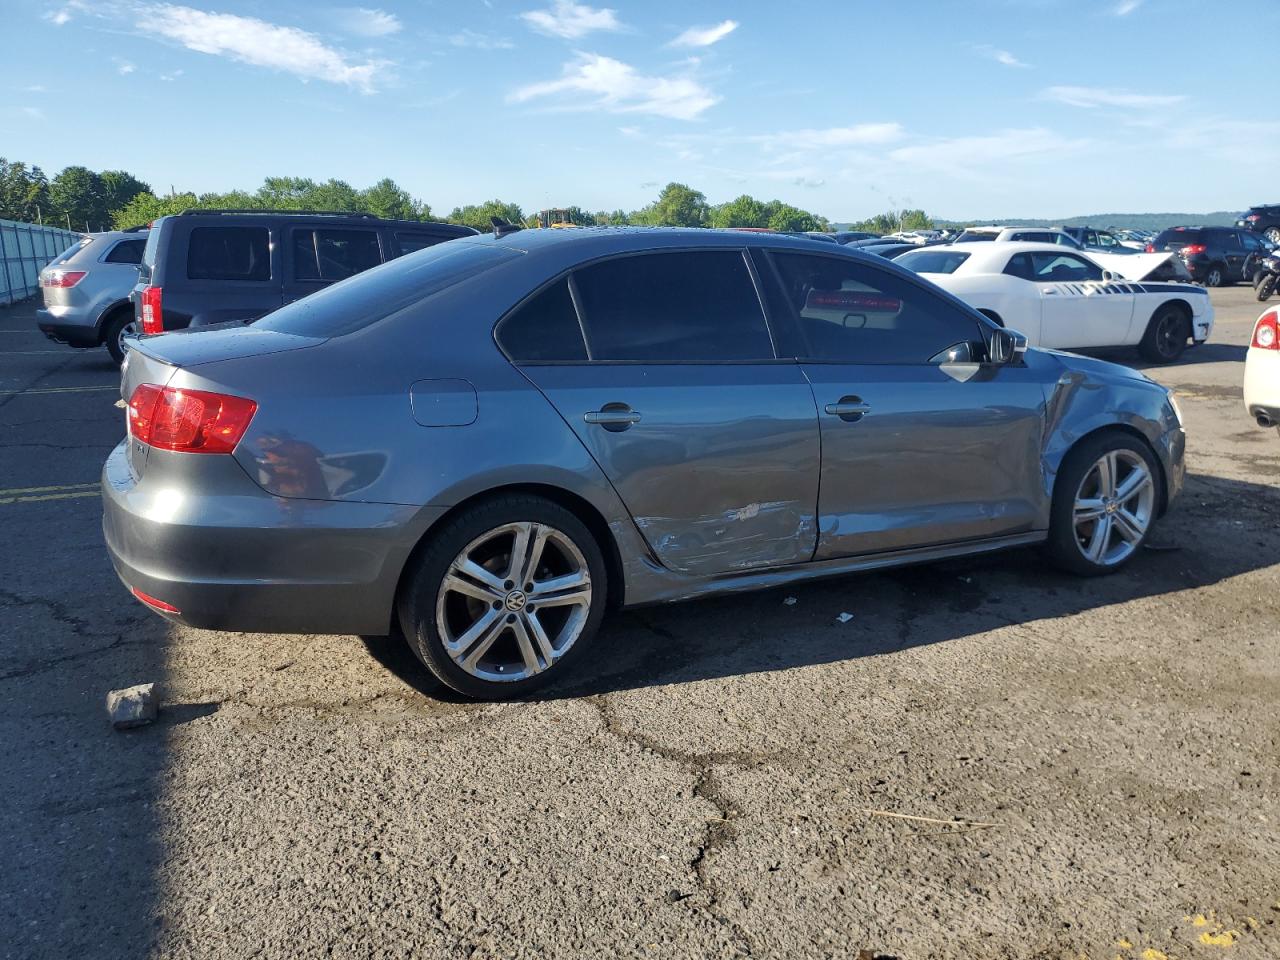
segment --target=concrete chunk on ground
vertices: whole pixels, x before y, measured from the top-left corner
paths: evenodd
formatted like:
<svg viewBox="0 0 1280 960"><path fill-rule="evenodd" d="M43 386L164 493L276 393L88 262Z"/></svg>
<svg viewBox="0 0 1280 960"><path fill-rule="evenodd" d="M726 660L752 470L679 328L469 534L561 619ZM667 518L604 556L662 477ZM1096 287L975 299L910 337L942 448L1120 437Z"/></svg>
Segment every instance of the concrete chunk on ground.
<svg viewBox="0 0 1280 960"><path fill-rule="evenodd" d="M154 683L147 683L108 692L106 703L107 711L114 727L119 730L133 728L149 724L157 718L158 702Z"/></svg>

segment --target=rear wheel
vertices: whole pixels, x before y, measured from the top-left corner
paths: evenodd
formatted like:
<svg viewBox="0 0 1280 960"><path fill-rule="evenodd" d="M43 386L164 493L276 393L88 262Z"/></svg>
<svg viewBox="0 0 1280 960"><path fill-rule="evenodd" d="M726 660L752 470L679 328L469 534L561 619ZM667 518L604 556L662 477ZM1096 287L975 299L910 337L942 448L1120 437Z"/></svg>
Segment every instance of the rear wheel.
<svg viewBox="0 0 1280 960"><path fill-rule="evenodd" d="M1205 275L1204 284L1208 287L1219 287L1225 284L1225 270L1223 266L1215 263L1211 265Z"/></svg>
<svg viewBox="0 0 1280 960"><path fill-rule="evenodd" d="M123 340L124 336L136 332L136 326L132 309L126 310L122 309L113 313L106 323L103 336L104 343L109 353L117 365L122 364L126 350Z"/></svg>
<svg viewBox="0 0 1280 960"><path fill-rule="evenodd" d="M1264 236L1273 244L1280 245L1280 226L1273 226L1264 231Z"/></svg>
<svg viewBox="0 0 1280 960"><path fill-rule="evenodd" d="M1055 486L1047 548L1050 558L1060 567L1080 575L1093 576L1114 572L1127 563L1144 543L1155 520L1159 502L1157 486L1159 471L1153 454L1143 441L1116 431L1087 440L1069 453L1062 464Z"/></svg>
<svg viewBox="0 0 1280 960"><path fill-rule="evenodd" d="M1268 300L1275 290L1277 282L1277 274L1270 272L1264 272L1259 278L1255 288L1255 294L1258 302L1264 302Z"/></svg>
<svg viewBox="0 0 1280 960"><path fill-rule="evenodd" d="M1186 349L1188 338L1191 334L1190 325L1184 310L1174 305L1169 305L1159 308L1151 319L1139 347L1139 351L1143 358L1154 363L1169 363L1177 360Z"/></svg>
<svg viewBox="0 0 1280 960"><path fill-rule="evenodd" d="M565 674L568 662L579 659L595 635L606 605L606 569L601 549L585 525L571 511L539 497L511 494L473 507L453 519L437 534L418 561L401 595L399 609L400 622L413 650L438 679L460 694L479 699L505 699L526 694Z"/></svg>

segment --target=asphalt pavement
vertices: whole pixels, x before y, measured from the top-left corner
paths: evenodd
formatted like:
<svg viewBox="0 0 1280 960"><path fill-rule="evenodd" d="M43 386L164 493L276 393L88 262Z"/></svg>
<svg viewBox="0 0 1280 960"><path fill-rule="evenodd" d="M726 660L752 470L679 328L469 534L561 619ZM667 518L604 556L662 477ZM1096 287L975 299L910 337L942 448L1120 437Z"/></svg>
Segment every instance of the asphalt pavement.
<svg viewBox="0 0 1280 960"><path fill-rule="evenodd" d="M174 628L133 601L114 576L102 544L97 481L102 461L124 432L117 373L104 350L76 351L46 341L34 328L34 302L0 309L0 844L0 957L805 957L1126 958L1280 956L1280 436L1249 421L1239 399L1245 345L1259 307L1242 287L1212 292L1219 319L1213 342L1150 374L1177 389L1189 430L1189 485L1145 552L1121 575L1086 582L1053 571L1031 550L620 614L607 621L591 669L536 701L482 706L444 695L400 643L384 638L237 635ZM163 689L159 722L131 733L111 730L103 708L106 691L153 680Z"/></svg>

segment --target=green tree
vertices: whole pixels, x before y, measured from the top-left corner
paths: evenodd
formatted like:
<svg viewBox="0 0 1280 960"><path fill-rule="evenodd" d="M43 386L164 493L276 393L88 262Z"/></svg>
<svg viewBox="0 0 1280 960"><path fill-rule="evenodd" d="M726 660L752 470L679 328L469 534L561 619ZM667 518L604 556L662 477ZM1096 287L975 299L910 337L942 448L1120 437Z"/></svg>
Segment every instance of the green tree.
<svg viewBox="0 0 1280 960"><path fill-rule="evenodd" d="M101 229L111 220L105 204L102 181L98 174L82 166L70 166L63 169L49 184L49 197L56 219L65 222L69 219L72 229Z"/></svg>
<svg viewBox="0 0 1280 960"><path fill-rule="evenodd" d="M882 235L901 231L932 229L934 225L933 220L922 210L891 210L850 226L850 229L877 233Z"/></svg>
<svg viewBox="0 0 1280 960"><path fill-rule="evenodd" d="M815 230L819 229L819 223L813 215L790 205L776 202L770 211L767 226L774 230L791 232Z"/></svg>
<svg viewBox="0 0 1280 960"><path fill-rule="evenodd" d="M493 229L489 218L496 217L518 224L525 222L525 216L519 204L505 202L495 199L476 205L470 205L454 208L447 218L448 222L470 226L482 232Z"/></svg>
<svg viewBox="0 0 1280 960"><path fill-rule="evenodd" d="M390 178L384 178L372 186L360 192L357 199L361 209L381 217L392 219L426 220L431 218L431 210L428 204L414 199Z"/></svg>
<svg viewBox="0 0 1280 960"><path fill-rule="evenodd" d="M744 194L732 200L710 208L709 225L717 228L740 227L768 227L769 215L765 204L748 195Z"/></svg>
<svg viewBox="0 0 1280 960"><path fill-rule="evenodd" d="M149 192L144 192L137 195L122 208L113 214L113 225L117 230L148 224L162 216L177 214L184 210L204 206L221 206L221 203L205 202L200 201L217 195L207 195L199 199L193 193L174 194L161 198Z"/></svg>
<svg viewBox="0 0 1280 960"><path fill-rule="evenodd" d="M630 218L631 222L644 225L666 226L703 227L708 225L710 209L704 194L682 183L673 182L666 185L655 202L632 214Z"/></svg>
<svg viewBox="0 0 1280 960"><path fill-rule="evenodd" d="M105 214L111 215L126 205L135 197L142 193L151 191L150 185L139 180L127 171L119 170L101 171L99 175Z"/></svg>
<svg viewBox="0 0 1280 960"><path fill-rule="evenodd" d="M38 166L28 167L25 163L18 161L11 162L0 156L0 219L7 219L33 222L49 216L48 185L46 177Z"/></svg>

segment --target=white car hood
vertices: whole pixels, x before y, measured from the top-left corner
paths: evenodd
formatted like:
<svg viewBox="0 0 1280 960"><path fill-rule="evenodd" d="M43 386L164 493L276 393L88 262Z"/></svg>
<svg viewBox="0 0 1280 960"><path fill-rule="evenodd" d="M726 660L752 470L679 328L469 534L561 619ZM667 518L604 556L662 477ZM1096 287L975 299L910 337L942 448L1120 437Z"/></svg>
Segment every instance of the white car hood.
<svg viewBox="0 0 1280 960"><path fill-rule="evenodd" d="M1130 281L1141 281L1170 258L1174 252L1130 254L1110 254L1088 251L1087 255L1104 268Z"/></svg>

